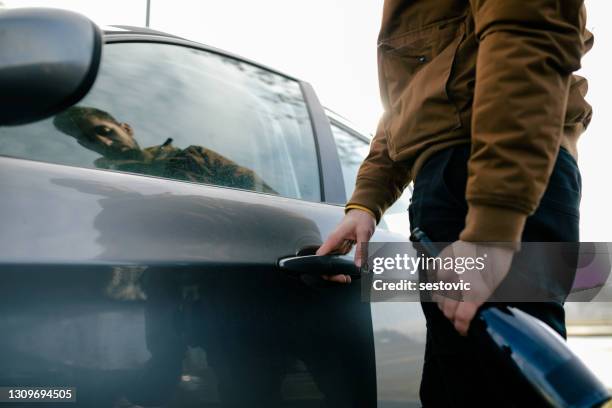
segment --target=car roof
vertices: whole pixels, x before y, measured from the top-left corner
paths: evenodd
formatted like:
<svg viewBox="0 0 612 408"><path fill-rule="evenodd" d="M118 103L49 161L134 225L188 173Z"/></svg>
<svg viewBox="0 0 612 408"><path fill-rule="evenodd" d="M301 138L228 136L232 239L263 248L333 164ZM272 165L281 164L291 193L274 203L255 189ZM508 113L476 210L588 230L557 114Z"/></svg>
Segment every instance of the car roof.
<svg viewBox="0 0 612 408"><path fill-rule="evenodd" d="M149 28L135 26L123 25L108 25L106 26L102 26L100 27L105 34L112 34L123 33L155 35L172 38L178 38L182 39L187 40L187 39L171 34L157 30Z"/></svg>

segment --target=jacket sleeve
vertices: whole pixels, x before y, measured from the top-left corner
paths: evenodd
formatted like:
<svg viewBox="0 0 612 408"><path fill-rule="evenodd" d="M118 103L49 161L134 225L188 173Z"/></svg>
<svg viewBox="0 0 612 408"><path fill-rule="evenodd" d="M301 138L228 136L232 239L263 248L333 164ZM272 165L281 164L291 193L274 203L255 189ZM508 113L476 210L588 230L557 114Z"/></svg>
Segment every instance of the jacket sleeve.
<svg viewBox="0 0 612 408"><path fill-rule="evenodd" d="M515 242L520 241L526 218L535 211L546 188L560 145L563 132L571 74L579 68L584 49L584 33L585 15L583 1L573 0L470 0L479 48L477 60L472 122L472 149L468 167L468 180L466 195L469 207L465 228L459 237L465 241Z"/></svg>
<svg viewBox="0 0 612 408"><path fill-rule="evenodd" d="M380 121L375 135L371 143L369 154L362 164L358 172L354 193L346 205L346 209L364 207L370 210L375 216L378 224L383 214L400 196L409 180L409 165L399 162L394 162L389 156L386 139L384 132L384 124L387 116L385 113Z"/></svg>

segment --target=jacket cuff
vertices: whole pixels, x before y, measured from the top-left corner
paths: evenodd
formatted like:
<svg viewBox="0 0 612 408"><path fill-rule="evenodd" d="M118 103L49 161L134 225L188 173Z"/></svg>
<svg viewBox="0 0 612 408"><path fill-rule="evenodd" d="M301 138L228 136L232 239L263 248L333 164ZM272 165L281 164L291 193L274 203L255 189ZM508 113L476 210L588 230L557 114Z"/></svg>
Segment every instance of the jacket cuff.
<svg viewBox="0 0 612 408"><path fill-rule="evenodd" d="M471 242L479 242L498 243L507 242L518 244L513 246L518 249L525 223L527 218L527 214L514 210L502 207L470 204L466 220L466 224L464 229L460 235L460 240Z"/></svg>
<svg viewBox="0 0 612 408"><path fill-rule="evenodd" d="M388 186L384 183L366 178L357 178L356 187L352 196L346 205L345 208L351 205L358 205L367 208L373 212L377 223L379 222L388 206L388 202L392 201L392 194Z"/></svg>

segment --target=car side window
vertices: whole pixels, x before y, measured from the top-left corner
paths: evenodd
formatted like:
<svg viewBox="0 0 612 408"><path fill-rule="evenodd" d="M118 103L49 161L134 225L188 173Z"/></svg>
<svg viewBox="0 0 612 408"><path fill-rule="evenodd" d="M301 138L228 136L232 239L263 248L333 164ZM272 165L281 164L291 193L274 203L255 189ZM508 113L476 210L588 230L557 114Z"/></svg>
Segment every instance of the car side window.
<svg viewBox="0 0 612 408"><path fill-rule="evenodd" d="M75 166L106 169L249 190L313 201L320 201L320 186L315 143L307 108L298 82L242 61L214 53L177 45L143 42L106 44L99 74L93 89L78 105L70 108L52 118L29 125L0 129L0 155L4 155Z"/></svg>
<svg viewBox="0 0 612 408"><path fill-rule="evenodd" d="M366 141L351 133L344 127L331 120L331 127L341 165L347 200L350 198L355 188L356 177L361 164L369 152L369 145Z"/></svg>
<svg viewBox="0 0 612 408"><path fill-rule="evenodd" d="M358 171L361 164L366 157L369 151L369 144L362 138L358 136L346 127L331 120L331 126L340 161L348 200L351 196L355 188L355 184ZM408 234L410 229L407 211L410 202L411 192L408 187L394 205L389 208L384 215L379 226L386 229L399 233Z"/></svg>

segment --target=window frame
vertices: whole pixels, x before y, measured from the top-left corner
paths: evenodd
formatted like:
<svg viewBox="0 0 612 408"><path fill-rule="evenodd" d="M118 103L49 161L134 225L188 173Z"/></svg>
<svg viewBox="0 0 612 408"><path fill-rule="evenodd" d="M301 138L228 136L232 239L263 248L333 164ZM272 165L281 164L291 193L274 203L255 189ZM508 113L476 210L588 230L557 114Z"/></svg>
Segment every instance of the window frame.
<svg viewBox="0 0 612 408"><path fill-rule="evenodd" d="M250 60L216 48L177 37L158 34L137 33L126 31L128 32L106 32L104 38L104 46L120 43L155 43L185 47L215 54L249 64L296 82L300 87L310 120L317 160L316 164L319 176L320 190L319 203L345 205L345 192L340 161L337 152L328 118L311 85L308 83ZM308 200L297 199L308 202L317 202ZM253 191L253 193L264 194L259 192Z"/></svg>
<svg viewBox="0 0 612 408"><path fill-rule="evenodd" d="M329 112L328 112L330 124L339 128L345 131L354 137L364 142L368 145L370 145L372 138L364 135L348 125L335 118L331 116Z"/></svg>

